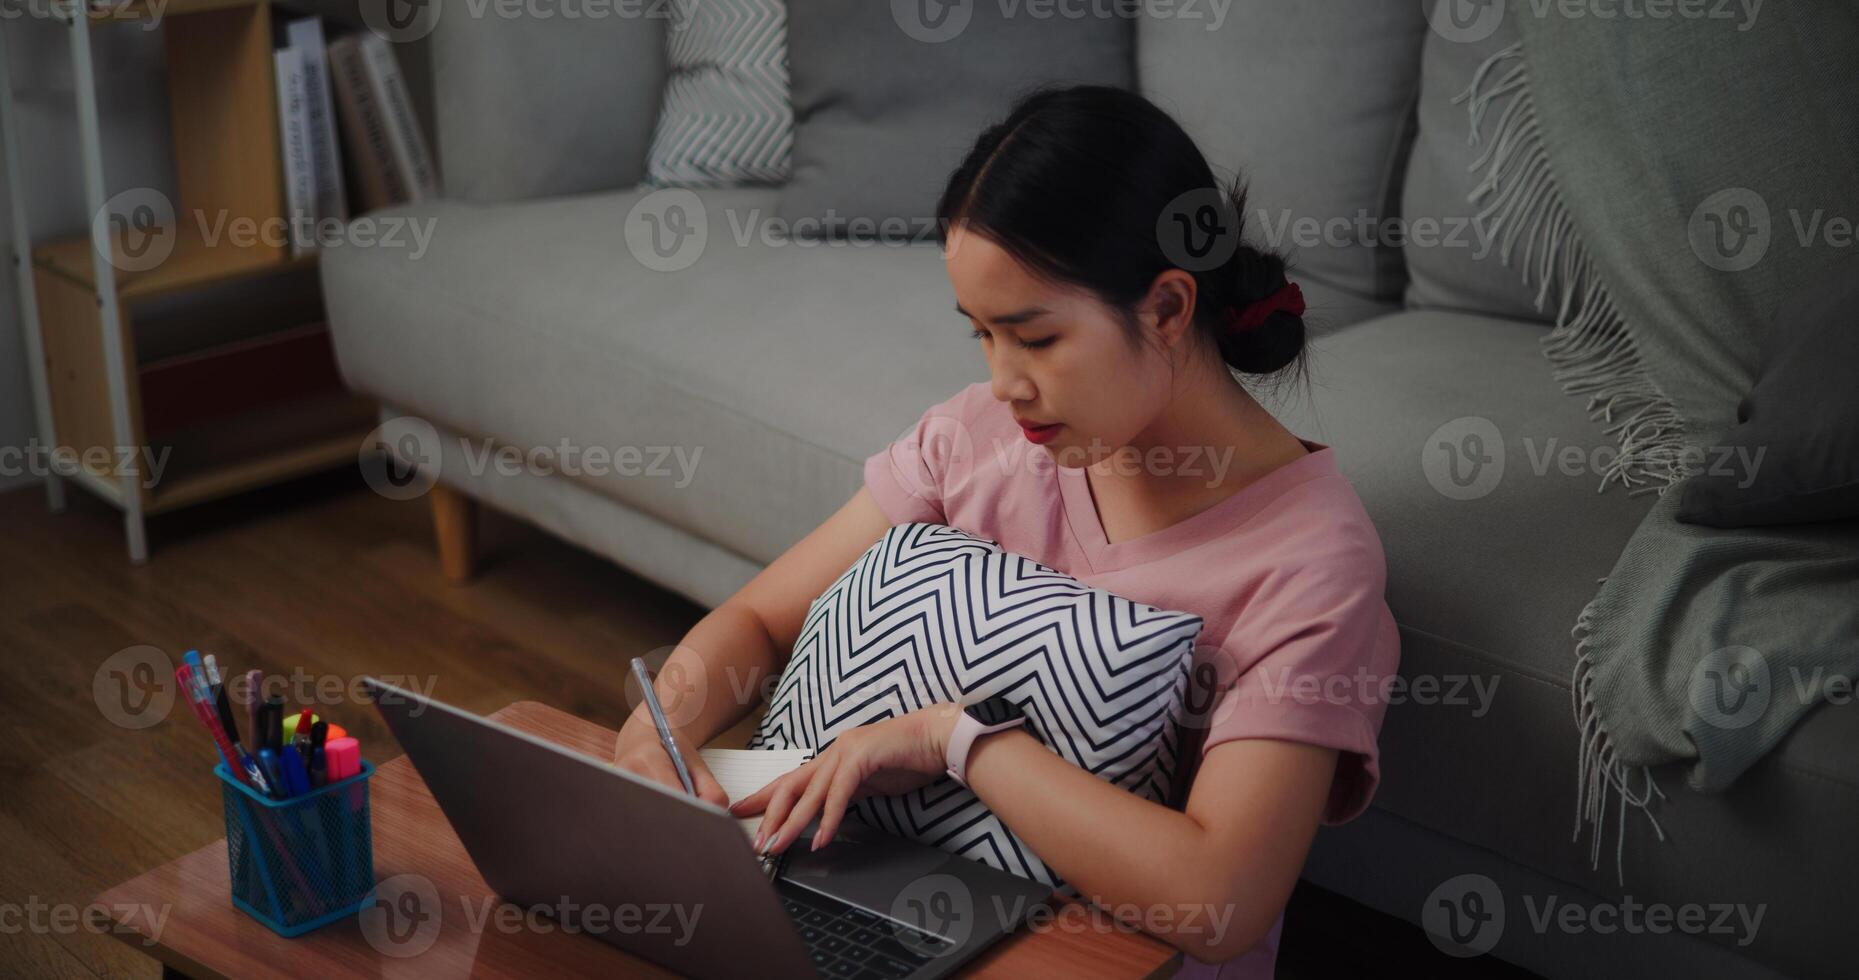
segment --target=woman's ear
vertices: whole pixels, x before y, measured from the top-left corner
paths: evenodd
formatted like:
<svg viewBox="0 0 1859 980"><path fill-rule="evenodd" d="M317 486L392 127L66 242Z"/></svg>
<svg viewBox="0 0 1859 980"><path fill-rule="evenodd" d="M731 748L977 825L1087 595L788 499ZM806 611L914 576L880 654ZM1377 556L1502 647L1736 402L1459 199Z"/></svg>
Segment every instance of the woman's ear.
<svg viewBox="0 0 1859 980"><path fill-rule="evenodd" d="M1144 324L1155 331L1156 339L1166 346L1175 346L1191 333L1193 316L1196 307L1198 284L1190 273L1178 268L1171 268L1159 273L1153 282L1139 309Z"/></svg>

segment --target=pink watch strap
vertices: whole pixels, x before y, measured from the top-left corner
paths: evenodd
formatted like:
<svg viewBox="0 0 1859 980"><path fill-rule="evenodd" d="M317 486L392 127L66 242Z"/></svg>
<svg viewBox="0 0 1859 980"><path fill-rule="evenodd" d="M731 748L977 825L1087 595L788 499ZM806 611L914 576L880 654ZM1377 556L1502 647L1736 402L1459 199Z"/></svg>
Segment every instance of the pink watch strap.
<svg viewBox="0 0 1859 980"><path fill-rule="evenodd" d="M979 736L1019 726L1025 722L1024 716L991 725L984 724L962 710L951 733L946 750L947 774L962 786L967 787L965 772L967 759L974 742Z"/></svg>

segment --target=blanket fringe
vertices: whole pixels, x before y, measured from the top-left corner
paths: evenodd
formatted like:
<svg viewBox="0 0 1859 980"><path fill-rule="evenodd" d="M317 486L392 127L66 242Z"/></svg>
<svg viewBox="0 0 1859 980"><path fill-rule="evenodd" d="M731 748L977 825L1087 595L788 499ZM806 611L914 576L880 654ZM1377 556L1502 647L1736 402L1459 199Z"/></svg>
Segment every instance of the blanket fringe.
<svg viewBox="0 0 1859 980"><path fill-rule="evenodd" d="M1647 373L1625 324L1575 226L1549 165L1520 41L1495 53L1478 67L1467 89L1452 100L1468 104L1471 146L1482 143L1482 123L1502 100L1493 138L1469 168L1485 174L1467 199L1484 205L1473 219L1485 241L1496 242L1501 262L1519 267L1524 283L1538 285L1534 306L1540 311L1555 293L1554 326L1541 342L1556 379L1567 393L1589 395L1587 410L1619 444L1619 453L1603 468L1598 493L1615 481L1641 492L1665 493L1688 473L1683 451L1684 419ZM1572 634L1577 640L1571 695L1580 741L1574 841L1579 841L1584 821L1595 825L1590 864L1597 870L1609 789L1618 794L1616 876L1624 888L1624 841L1628 806L1643 812L1662 842L1663 830L1649 808L1653 797L1665 798L1648 767L1623 764L1596 707L1592 690L1594 664L1589 647L1596 602L1592 601L1581 611ZM1636 768L1644 782L1637 790L1628 782Z"/></svg>
<svg viewBox="0 0 1859 980"><path fill-rule="evenodd" d="M1494 54L1478 67L1467 89L1452 100L1466 103L1470 119L1469 144L1485 143L1481 130L1486 117L1502 103L1492 138L1469 168L1484 174L1467 199L1482 206L1473 219L1482 239L1496 244L1501 262L1519 268L1523 283L1537 285L1535 307L1540 311L1555 293L1554 327L1541 342L1565 393L1589 396L1586 409L1617 442L1620 451L1602 467L1599 491L1616 481L1639 492L1665 493L1688 473L1683 441L1684 419L1649 375L1592 258L1575 228L1548 161L1520 41Z"/></svg>
<svg viewBox="0 0 1859 980"><path fill-rule="evenodd" d="M1649 766L1630 767L1618 760L1607 730L1596 710L1591 686L1594 664L1587 650L1595 605L1592 600L1580 613L1572 635L1577 637L1577 656L1571 695L1580 741L1578 776L1577 817L1571 841L1579 841L1583 821L1594 823L1596 831L1591 849L1591 868L1598 868L1602 829L1610 787L1621 799L1616 830L1617 881L1624 887L1624 846L1627 806L1638 808L1651 824L1660 842L1665 839L1662 828L1650 809L1651 797L1666 798L1655 782ZM1633 767L1639 769L1644 785L1636 793L1627 783Z"/></svg>

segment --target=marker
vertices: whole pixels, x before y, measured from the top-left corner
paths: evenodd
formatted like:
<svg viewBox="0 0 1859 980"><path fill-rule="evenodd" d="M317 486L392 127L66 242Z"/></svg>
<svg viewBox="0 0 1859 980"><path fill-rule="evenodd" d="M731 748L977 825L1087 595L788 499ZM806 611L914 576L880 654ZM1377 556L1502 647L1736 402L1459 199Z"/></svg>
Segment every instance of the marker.
<svg viewBox="0 0 1859 980"><path fill-rule="evenodd" d="M282 720L282 737L288 742L294 739L297 734L309 732L310 724L319 718L311 709L306 708L299 712L287 713Z"/></svg>
<svg viewBox="0 0 1859 980"><path fill-rule="evenodd" d="M312 786L317 787L323 786L326 779L326 753L325 749L330 725L325 721L317 721L311 726L310 741L310 774Z"/></svg>
<svg viewBox="0 0 1859 980"><path fill-rule="evenodd" d="M326 742L325 755L329 782L336 782L357 774L359 770L359 743L353 737L343 737Z"/></svg>

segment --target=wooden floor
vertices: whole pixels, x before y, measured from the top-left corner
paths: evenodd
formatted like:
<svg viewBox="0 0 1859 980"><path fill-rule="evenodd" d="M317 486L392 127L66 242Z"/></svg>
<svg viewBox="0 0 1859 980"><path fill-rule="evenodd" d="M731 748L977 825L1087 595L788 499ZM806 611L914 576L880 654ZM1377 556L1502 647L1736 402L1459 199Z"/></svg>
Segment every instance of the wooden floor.
<svg viewBox="0 0 1859 980"><path fill-rule="evenodd" d="M224 836L211 742L179 703L157 724L137 730L118 724L123 683L107 676L100 692L94 685L105 660L128 647L154 645L175 662L189 648L215 653L222 665L350 679L369 674L431 678L434 697L486 714L516 699L537 699L614 728L625 718L623 680L628 659L675 644L703 610L613 565L508 518L487 513L481 533L482 569L470 585L449 585L439 576L425 504L384 500L345 471L161 517L151 523L152 561L140 568L126 562L116 512L75 489L65 514L50 515L37 488L0 494L0 826L0 905L21 928L0 929L0 976L157 977L157 966L116 938L58 924L48 908L81 908L104 888ZM1528 976L1487 960L1459 961L1438 954L1419 930L1311 886L1301 885L1287 914L1279 977L1357 976L1398 963L1441 977ZM327 713L362 740L365 757L378 762L400 753L369 707L345 702Z"/></svg>

